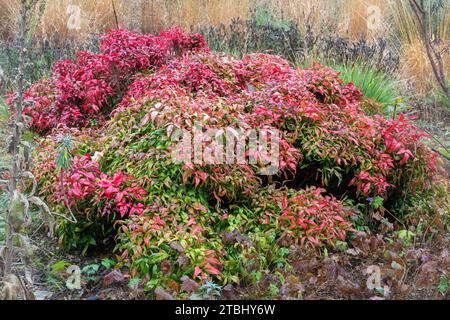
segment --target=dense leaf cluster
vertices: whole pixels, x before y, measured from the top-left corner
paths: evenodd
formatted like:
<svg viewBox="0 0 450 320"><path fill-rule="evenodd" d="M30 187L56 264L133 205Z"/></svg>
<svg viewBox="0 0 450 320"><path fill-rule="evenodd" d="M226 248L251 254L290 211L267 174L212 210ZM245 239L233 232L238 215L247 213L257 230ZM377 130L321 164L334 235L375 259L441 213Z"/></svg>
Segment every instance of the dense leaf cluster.
<svg viewBox="0 0 450 320"><path fill-rule="evenodd" d="M162 286L180 292L179 280L185 275L201 281L213 278L225 283L253 280L263 272L286 265L285 258L292 246L318 247L344 241L353 230L354 210L346 207L344 197L365 205L368 198L378 197L394 203L399 195L412 195L430 188L436 171L436 156L420 141L425 135L402 115L394 119L366 115L363 110L364 96L353 84L344 84L337 72L319 65L306 69L293 69L286 60L274 55L252 54L240 59L227 55L211 53L199 35L188 35L174 28L157 36L136 34L121 30L103 36L100 55L82 51L75 61L63 61L57 64L52 77L32 86L26 95L30 104L25 113L32 118L32 129L44 135L35 170L40 179L42 193L58 210L67 210L67 205L80 218L77 226L61 223L60 232L64 243L70 247L89 246L99 239L85 237L98 236L98 226L120 218L117 245L124 263L130 264L134 277L152 275L147 290ZM192 131L197 121L206 129L232 128L236 130L262 129L281 132L278 171L270 177L260 175L265 159L263 153L246 150L246 156L254 158L255 162L233 164L177 163L170 158L175 144L172 134L177 128ZM73 166L60 175L56 174L55 133L72 133L76 143ZM213 147L213 142L206 140L201 143L204 150ZM102 237L110 236L111 228L104 228Z"/></svg>

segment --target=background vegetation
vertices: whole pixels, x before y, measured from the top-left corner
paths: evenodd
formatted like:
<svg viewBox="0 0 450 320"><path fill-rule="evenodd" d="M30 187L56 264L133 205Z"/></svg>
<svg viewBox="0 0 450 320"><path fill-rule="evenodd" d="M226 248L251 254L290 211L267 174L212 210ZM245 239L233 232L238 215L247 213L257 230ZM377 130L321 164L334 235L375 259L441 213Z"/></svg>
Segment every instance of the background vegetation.
<svg viewBox="0 0 450 320"><path fill-rule="evenodd" d="M135 1L111 0L84 1L80 0L63 0L59 1L47 1L42 13L42 21L35 26L37 36L50 41L84 40L95 34L117 26L130 27L146 32L157 32L175 25L195 31L213 27L226 29L228 36L233 37L233 28L240 24L236 20L245 21L251 20L257 12L256 21L262 25L269 25L277 29L288 31L290 23L295 23L299 29L299 33L306 37L319 33L358 41L362 39L371 42L381 38L387 41L392 50L400 57L398 76L414 87L414 94L422 97L428 93L433 86L432 74L420 36L416 20L406 0L394 1L372 0L368 1L360 0L305 0L299 1L277 0L243 0L237 1L201 0L139 0ZM450 34L449 27L450 13L448 0L434 0L430 2L431 23L430 28L439 39L448 45ZM17 30L18 0L0 0L0 17L3 22L0 31L4 39L13 37ZM67 8L69 4L81 6L81 30L69 30L67 26ZM372 29L368 28L368 21L379 13L382 20L379 28ZM447 72L450 75L450 54L447 49L445 57ZM374 11L374 6L378 7L380 12ZM243 34L250 30L242 30Z"/></svg>

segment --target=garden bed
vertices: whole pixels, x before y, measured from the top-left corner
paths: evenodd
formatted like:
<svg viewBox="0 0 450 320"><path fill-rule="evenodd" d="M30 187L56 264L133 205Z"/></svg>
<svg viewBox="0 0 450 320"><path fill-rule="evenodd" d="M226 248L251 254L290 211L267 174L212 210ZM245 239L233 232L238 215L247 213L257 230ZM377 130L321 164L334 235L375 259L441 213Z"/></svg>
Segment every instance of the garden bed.
<svg viewBox="0 0 450 320"><path fill-rule="evenodd" d="M56 223L45 226L65 250L88 254L92 250L114 249L117 255L108 270L98 260L84 271L92 291L84 291L81 296L105 296L99 292L110 268L116 268L114 276L153 297L173 298L256 297L245 295L253 287L262 297L289 298L405 298L420 294L417 280L429 279L427 297L445 296L448 267L448 225L449 203L447 183L442 176L442 160L423 142L428 136L401 113L391 119L367 111L372 104L353 83L344 83L333 69L316 64L306 69L294 68L285 60L275 55L253 54L239 58L211 52L200 34L188 34L179 29L172 29L155 36L116 30L102 36L99 53L79 52L74 60L64 60L57 63L51 76L32 85L25 95L30 125L40 144L35 153L36 162L33 171L39 183L39 194L57 214ZM203 139L208 129L228 143L227 132L262 131L276 142L279 151L274 162L262 149L244 146L243 153L247 161L236 163L212 162L208 157L195 162L179 148L173 134L178 130L195 137L197 123L201 125L200 134ZM383 284L369 290L364 280L374 267L382 273ZM200 139L200 150L217 150L214 140ZM436 247L426 244L432 239L441 239Z"/></svg>

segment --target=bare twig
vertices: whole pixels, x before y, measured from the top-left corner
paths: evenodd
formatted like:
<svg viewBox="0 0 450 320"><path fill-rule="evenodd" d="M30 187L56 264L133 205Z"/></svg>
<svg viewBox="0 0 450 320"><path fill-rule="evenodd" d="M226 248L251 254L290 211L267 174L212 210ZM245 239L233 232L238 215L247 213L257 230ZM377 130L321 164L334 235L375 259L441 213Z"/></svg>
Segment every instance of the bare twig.
<svg viewBox="0 0 450 320"><path fill-rule="evenodd" d="M27 20L28 11L31 9L32 3L26 0L21 0L20 28L19 39L20 48L18 72L18 93L13 105L13 134L10 151L12 156L11 177L9 183L9 193L10 199L13 199L16 191L21 173L21 165L20 146L23 130L23 114L24 76L26 45L26 36L28 31ZM11 274L14 254L13 245L13 234L14 232L11 221L12 217L11 206L6 214L6 222L8 227L6 229L6 246L7 250L4 259L5 263L4 276Z"/></svg>
<svg viewBox="0 0 450 320"><path fill-rule="evenodd" d="M119 22L116 9L114 0L111 0L113 12L116 28L117 29L119 29Z"/></svg>

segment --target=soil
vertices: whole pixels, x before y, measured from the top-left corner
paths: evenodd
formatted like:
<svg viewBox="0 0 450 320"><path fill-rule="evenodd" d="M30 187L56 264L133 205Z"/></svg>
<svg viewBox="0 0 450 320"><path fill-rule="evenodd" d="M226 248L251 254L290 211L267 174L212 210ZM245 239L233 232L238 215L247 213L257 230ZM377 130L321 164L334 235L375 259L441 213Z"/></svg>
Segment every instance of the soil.
<svg viewBox="0 0 450 320"><path fill-rule="evenodd" d="M366 299L377 300L431 300L443 300L449 298L448 280L450 276L450 236L436 236L420 242L418 238L405 240L395 236L393 232L389 231L384 234L370 235L363 232L356 234L349 247L334 250L325 254L317 251L293 248L290 262L292 267L286 270L273 270L273 274L265 274L257 284L238 287L229 285L223 288L220 297L207 297L219 299L276 299L291 300L295 299L318 300ZM33 285L28 285L29 291L33 293L35 299L46 300L129 300L154 298L144 293L145 280L130 286L130 276L127 268L115 269L101 265L105 259L114 259L114 256L98 252L85 257L68 254L58 248L55 243L40 233L31 241L37 248L35 265L40 267L33 270ZM51 268L60 261L65 261L67 266L72 265L79 266L82 271L87 266L98 266L98 270L91 272L81 271L81 290L70 290L65 283L70 275L66 273L67 268L54 273ZM159 294L155 298L163 299L173 298L173 293L162 290L163 294ZM381 273L377 284L377 271ZM379 287L372 289L371 284Z"/></svg>

